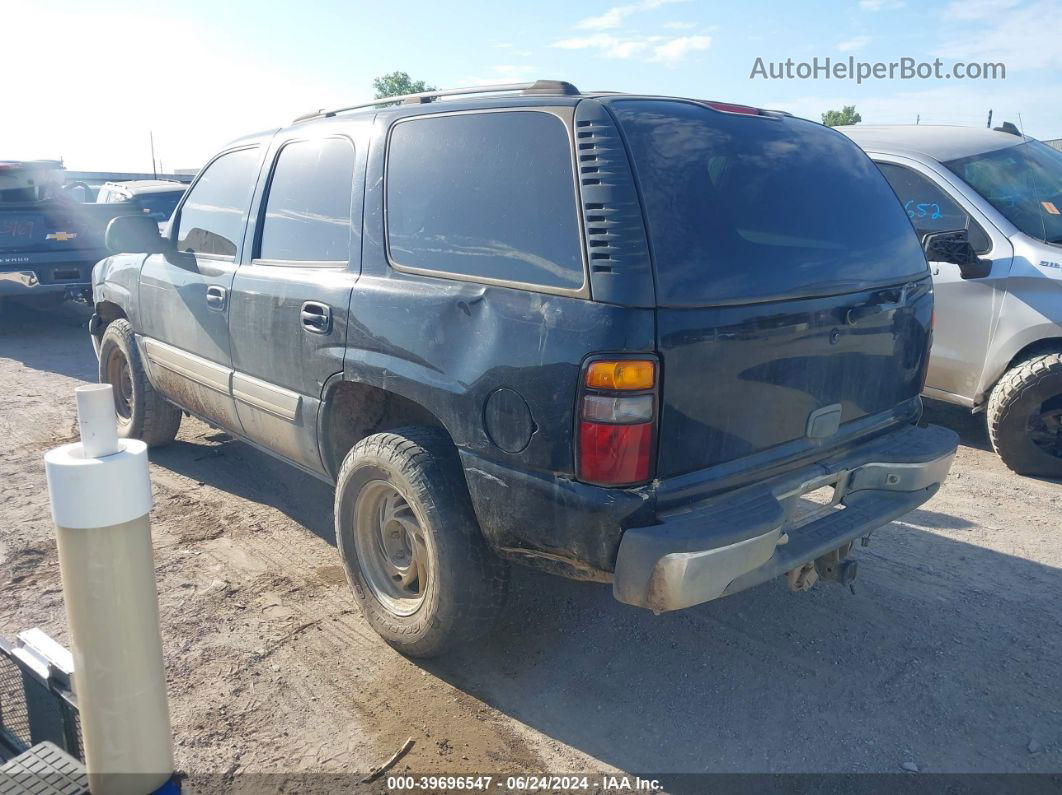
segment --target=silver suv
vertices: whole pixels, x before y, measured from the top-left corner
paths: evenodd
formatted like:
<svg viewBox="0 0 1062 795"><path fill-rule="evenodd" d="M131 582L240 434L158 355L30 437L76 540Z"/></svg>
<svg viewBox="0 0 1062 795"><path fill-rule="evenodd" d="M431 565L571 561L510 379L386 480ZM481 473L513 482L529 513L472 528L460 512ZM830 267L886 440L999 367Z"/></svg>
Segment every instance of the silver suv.
<svg viewBox="0 0 1062 795"><path fill-rule="evenodd" d="M858 126L837 128L861 146L878 165L903 204L925 247L935 283L937 318L925 396L986 412L993 448L1014 472L1032 475L1062 477L1062 154L1038 141L1005 131L947 126Z"/></svg>

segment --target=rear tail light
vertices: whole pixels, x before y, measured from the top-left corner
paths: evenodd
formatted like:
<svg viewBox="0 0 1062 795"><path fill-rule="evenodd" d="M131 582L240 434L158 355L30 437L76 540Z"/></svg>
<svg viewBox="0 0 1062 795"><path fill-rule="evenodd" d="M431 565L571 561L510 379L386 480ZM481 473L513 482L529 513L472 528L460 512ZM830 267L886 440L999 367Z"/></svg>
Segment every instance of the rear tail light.
<svg viewBox="0 0 1062 795"><path fill-rule="evenodd" d="M578 477L584 481L608 486L633 485L647 482L650 478L656 423L656 404L657 366L655 361L644 359L593 360L586 368L579 403L577 466Z"/></svg>

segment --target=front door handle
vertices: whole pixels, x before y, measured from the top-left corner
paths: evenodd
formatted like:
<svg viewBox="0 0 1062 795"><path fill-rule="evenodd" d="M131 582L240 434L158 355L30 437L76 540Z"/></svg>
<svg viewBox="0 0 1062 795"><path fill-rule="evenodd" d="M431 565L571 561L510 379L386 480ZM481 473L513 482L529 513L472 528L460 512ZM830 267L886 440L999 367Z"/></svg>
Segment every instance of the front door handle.
<svg viewBox="0 0 1062 795"><path fill-rule="evenodd" d="M206 296L206 301L209 308L216 310L223 310L225 306L227 294L226 288L219 286L213 285L207 287Z"/></svg>
<svg viewBox="0 0 1062 795"><path fill-rule="evenodd" d="M303 302L300 313L300 321L303 328L307 331L318 334L326 334L330 331L332 317L330 307L322 303L313 301Z"/></svg>

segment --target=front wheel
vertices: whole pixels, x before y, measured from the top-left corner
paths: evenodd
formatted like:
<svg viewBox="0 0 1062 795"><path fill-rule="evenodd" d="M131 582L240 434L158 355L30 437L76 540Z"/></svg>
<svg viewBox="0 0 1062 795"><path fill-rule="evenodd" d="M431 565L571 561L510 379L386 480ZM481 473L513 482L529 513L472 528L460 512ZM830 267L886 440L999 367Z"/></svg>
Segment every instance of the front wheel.
<svg viewBox="0 0 1062 795"><path fill-rule="evenodd" d="M994 449L1008 467L1019 474L1062 478L1062 354L1052 353L1035 357L1021 363L1005 373L992 391L987 410L989 434Z"/></svg>
<svg viewBox="0 0 1062 795"><path fill-rule="evenodd" d="M152 448L172 442L178 431L182 417L181 410L167 401L151 386L143 367L135 341L131 324L126 319L116 319L107 326L100 343L99 381L112 385L119 437L139 439Z"/></svg>
<svg viewBox="0 0 1062 795"><path fill-rule="evenodd" d="M431 657L481 636L491 628L503 608L508 588L508 566L488 548L475 517L454 446L445 435L431 428L406 428L367 437L354 446L345 458L338 477L335 504L335 524L338 544L356 601L373 629L399 652L416 657Z"/></svg>

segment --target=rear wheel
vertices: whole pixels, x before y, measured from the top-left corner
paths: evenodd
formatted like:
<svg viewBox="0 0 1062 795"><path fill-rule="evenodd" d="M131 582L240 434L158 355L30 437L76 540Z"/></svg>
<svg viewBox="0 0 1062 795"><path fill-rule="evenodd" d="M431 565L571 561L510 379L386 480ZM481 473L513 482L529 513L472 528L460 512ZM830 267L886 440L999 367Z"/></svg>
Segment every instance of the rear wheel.
<svg viewBox="0 0 1062 795"><path fill-rule="evenodd" d="M357 443L345 458L337 480L335 519L337 539L349 582L360 607L373 629L398 651L411 656L430 657L486 634L499 616L507 594L508 566L488 548L477 523L453 445L445 435L430 428L406 428L371 436Z"/></svg>
<svg viewBox="0 0 1062 795"><path fill-rule="evenodd" d="M1035 357L1021 363L1005 373L992 391L987 410L989 433L993 447L1007 466L1019 474L1062 478L1062 354L1052 353Z"/></svg>
<svg viewBox="0 0 1062 795"><path fill-rule="evenodd" d="M99 381L112 385L119 437L140 439L150 446L157 447L172 442L178 431L182 417L180 409L167 401L151 386L143 367L135 341L131 324L126 319L118 319L109 324L103 335L100 346Z"/></svg>

